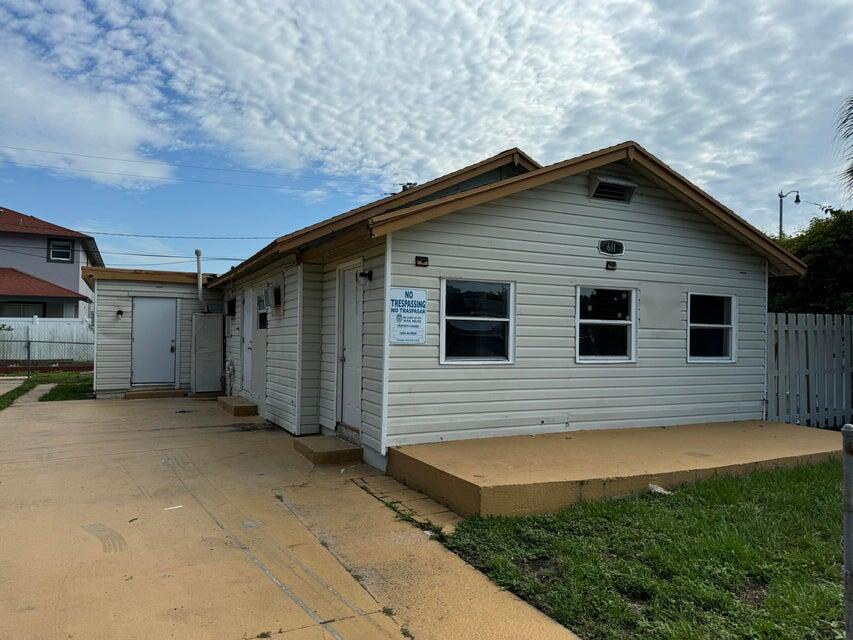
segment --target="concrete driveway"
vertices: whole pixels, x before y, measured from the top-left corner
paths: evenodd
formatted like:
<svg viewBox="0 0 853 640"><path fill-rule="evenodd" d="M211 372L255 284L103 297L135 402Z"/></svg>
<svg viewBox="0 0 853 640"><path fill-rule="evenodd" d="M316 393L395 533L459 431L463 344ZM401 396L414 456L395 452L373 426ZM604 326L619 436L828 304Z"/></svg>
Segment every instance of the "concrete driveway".
<svg viewBox="0 0 853 640"><path fill-rule="evenodd" d="M573 638L565 629L494 585L418 529L396 519L391 511L351 481L376 472L366 466L315 467L292 450L292 436L257 419L233 418L210 401L169 399L163 400L55 402L13 406L0 413L0 638L30 639L199 638L235 639L262 637L290 639L339 638Z"/></svg>

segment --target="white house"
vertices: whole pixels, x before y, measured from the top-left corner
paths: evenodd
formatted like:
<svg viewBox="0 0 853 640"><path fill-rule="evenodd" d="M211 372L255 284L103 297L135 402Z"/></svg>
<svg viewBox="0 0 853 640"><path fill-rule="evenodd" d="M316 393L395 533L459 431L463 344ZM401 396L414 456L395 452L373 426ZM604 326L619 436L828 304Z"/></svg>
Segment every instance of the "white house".
<svg viewBox="0 0 853 640"><path fill-rule="evenodd" d="M798 274L806 269L798 259L632 141L544 167L516 149L282 237L207 286L223 292L226 313L225 364L226 392L254 399L262 416L295 434L334 433L363 445L365 460L382 469L389 445L570 430L757 419L764 414L767 274Z"/></svg>

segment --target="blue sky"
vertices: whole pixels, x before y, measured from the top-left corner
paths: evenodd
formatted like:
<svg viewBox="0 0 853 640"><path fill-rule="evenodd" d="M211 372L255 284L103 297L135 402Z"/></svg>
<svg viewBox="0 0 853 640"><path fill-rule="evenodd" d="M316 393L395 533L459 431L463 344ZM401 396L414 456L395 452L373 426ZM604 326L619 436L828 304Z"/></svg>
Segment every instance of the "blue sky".
<svg viewBox="0 0 853 640"><path fill-rule="evenodd" d="M511 2L497 1L367 2L320 0L308 3L197 1L133 3L110 0L0 1L0 33L5 43L0 75L0 204L81 230L173 235L277 236L378 197L405 181L422 181L517 145L545 164L633 138L763 230L775 229L779 188L799 188L806 201L845 205L836 177L842 166L832 137L835 109L853 90L853 8L849 1L681 2ZM196 245L209 257L245 258L268 241L178 240L97 235L108 264L191 269L190 257ZM788 231L804 225L817 208L787 201ZM204 269L221 272L232 262L209 260ZM130 256L126 253L167 254L180 258ZM226 172L179 165L217 166Z"/></svg>

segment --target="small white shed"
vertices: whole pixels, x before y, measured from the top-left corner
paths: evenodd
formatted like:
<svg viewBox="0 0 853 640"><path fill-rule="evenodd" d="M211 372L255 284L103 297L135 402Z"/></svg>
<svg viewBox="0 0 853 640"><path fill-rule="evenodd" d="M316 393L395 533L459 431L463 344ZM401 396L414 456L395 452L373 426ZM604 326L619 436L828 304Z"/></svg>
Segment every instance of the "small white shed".
<svg viewBox="0 0 853 640"><path fill-rule="evenodd" d="M95 318L95 372L94 389L98 398L121 397L129 390L178 390L200 392L218 392L221 388L222 353L223 345L222 335L221 294L202 287L200 296L196 273L89 267L83 269L83 276L94 292ZM210 277L206 275L202 277L203 286Z"/></svg>

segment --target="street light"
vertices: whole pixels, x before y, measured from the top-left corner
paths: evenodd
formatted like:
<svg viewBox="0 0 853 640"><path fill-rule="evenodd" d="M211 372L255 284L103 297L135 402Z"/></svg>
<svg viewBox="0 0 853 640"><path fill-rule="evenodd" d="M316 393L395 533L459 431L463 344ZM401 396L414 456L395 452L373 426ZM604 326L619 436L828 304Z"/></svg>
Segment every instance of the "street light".
<svg viewBox="0 0 853 640"><path fill-rule="evenodd" d="M796 194L794 201L795 204L799 204L801 202L798 190L792 190L786 193L783 193L780 188L780 191L778 195L779 199L779 239L781 240L783 237L783 200L792 193Z"/></svg>

